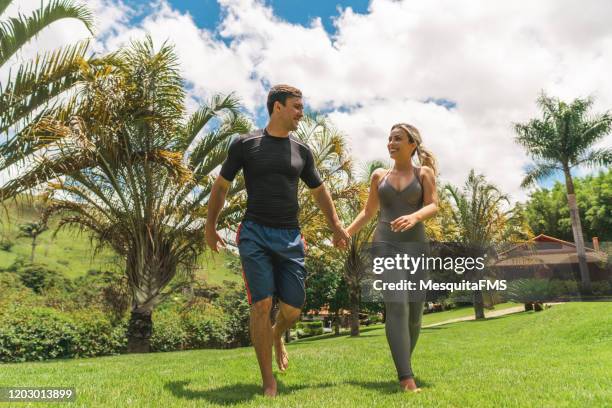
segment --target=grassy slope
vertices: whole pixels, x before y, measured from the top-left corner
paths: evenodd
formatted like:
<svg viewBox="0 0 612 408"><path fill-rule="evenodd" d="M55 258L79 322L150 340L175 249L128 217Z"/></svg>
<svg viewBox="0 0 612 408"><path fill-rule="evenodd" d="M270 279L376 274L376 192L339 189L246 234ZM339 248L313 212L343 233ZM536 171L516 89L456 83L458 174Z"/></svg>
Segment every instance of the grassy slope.
<svg viewBox="0 0 612 408"><path fill-rule="evenodd" d="M70 278L74 278L83 275L90 269L110 269L123 267L123 262L110 249L105 249L95 256L88 235L84 233L79 233L78 229L72 228L63 229L53 239L53 234L58 223L53 219L50 223L50 229L39 236L35 256L35 262L44 264ZM16 207L10 203L7 206L8 213L0 207L0 231L3 236L8 236L15 243L9 252L0 250L0 268L9 267L19 256L29 261L31 253L31 240L27 238L16 238L19 232L18 225L26 222L35 221L37 217L36 212L29 206ZM223 254L225 255L212 257L208 255L203 256L199 264L198 275L209 282L220 284L224 280L241 281L241 276L226 267L226 263L232 254Z"/></svg>
<svg viewBox="0 0 612 408"><path fill-rule="evenodd" d="M483 321L464 322L423 330L413 362L418 381L425 390L419 395L398 394L393 367L382 326L366 329L360 338L341 337L301 341L290 344L291 366L286 374L278 376L281 396L272 402L259 397L258 370L252 349L209 350L143 355L128 355L91 359L3 365L0 371L0 386L75 386L79 395L77 406L100 407L121 406L146 407L154 406L191 407L231 405L239 407L356 406L508 407L519 406L611 406L612 399L612 305L608 303L576 303L555 306L543 312L525 312ZM38 408L44 404L29 404Z"/></svg>

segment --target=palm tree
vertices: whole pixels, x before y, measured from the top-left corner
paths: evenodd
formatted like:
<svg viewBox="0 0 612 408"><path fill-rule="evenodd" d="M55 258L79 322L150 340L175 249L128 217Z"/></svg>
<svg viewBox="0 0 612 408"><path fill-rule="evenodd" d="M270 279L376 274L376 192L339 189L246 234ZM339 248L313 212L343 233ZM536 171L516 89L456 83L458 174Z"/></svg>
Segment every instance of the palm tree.
<svg viewBox="0 0 612 408"><path fill-rule="evenodd" d="M37 244L37 239L39 235L48 230L48 226L45 220L40 221L24 223L19 226L20 233L17 238L29 238L32 240L31 247L31 255L30 262L33 263L34 261L35 251Z"/></svg>
<svg viewBox="0 0 612 408"><path fill-rule="evenodd" d="M445 185L445 191L448 193L452 208L452 215L457 233L456 239L466 256L478 257L488 252L494 244L502 242L506 235L506 226L512 215L511 211L504 211L502 205L509 202L508 197L499 190L495 185L488 183L483 175L476 175L472 168L466 182L461 190L449 184ZM474 306L476 319L484 318L484 302L482 290L474 290ZM477 275L472 278L477 280L483 277L485 271Z"/></svg>
<svg viewBox="0 0 612 408"><path fill-rule="evenodd" d="M348 300L350 311L350 335L354 337L360 335L360 327L359 316L362 297L362 285L367 276L368 259L367 252L367 248L371 241L372 235L376 226L376 217L362 228L353 236L347 249L344 253L343 277L346 284L348 295ZM345 224L347 225L351 223L361 211L368 195L369 185L372 175L377 169L385 167L385 163L379 160L375 160L366 163L363 167L361 173L361 181L354 184L358 190L356 195L359 199L348 200L339 207Z"/></svg>
<svg viewBox="0 0 612 408"><path fill-rule="evenodd" d="M76 4L73 0L52 0L27 16L22 14L0 21L0 70L8 67L10 71L7 80L4 84L0 83L0 135L8 138L0 144L0 171L5 170L46 145L47 141L36 138L22 130L29 124L51 114L61 106L57 97L74 87L79 77L79 64L88 49L88 41L84 41L40 55L15 68L9 64L13 56L17 55L24 45L28 43L47 27L63 19L76 19L82 22L89 31L93 33L93 18L91 13L85 6ZM12 0L0 0L0 16L14 1Z"/></svg>
<svg viewBox="0 0 612 408"><path fill-rule="evenodd" d="M583 99L579 98L568 104L556 98L549 97L544 93L538 98L537 102L543 113L542 119L533 119L526 123L515 124L516 141L525 148L535 162L528 170L522 182L522 187L527 187L562 170L564 174L573 235L576 246L583 291L588 294L591 290L591 286L585 251L581 222L576 200L571 171L574 167L583 166L592 167L612 164L612 148L593 148L594 144L610 132L612 128L612 117L609 113L593 114L589 112L594 100L590 98Z"/></svg>
<svg viewBox="0 0 612 408"><path fill-rule="evenodd" d="M228 139L234 134L247 132L250 126L240 114L238 102L233 96L215 96L188 118L185 114L183 85L173 48L165 44L156 52L151 38L120 51L103 66L83 64L81 79L84 84L75 115L70 117L45 118L32 126L31 133L54 141L47 154L40 156L18 177L8 183L0 191L9 197L53 179L46 185L50 203L47 216L56 213L62 215L58 229L68 225L75 225L92 233L100 247L109 246L125 260L125 272L132 295L131 317L128 328L128 350L132 352L149 352L152 329L152 312L168 293L167 287L178 272L191 273L196 259L204 251L203 235L207 201L212 184L212 171L225 159ZM231 206L223 212L226 216L237 209Z"/></svg>
<svg viewBox="0 0 612 408"><path fill-rule="evenodd" d="M368 258L366 254L366 248L370 244L371 238L376 226L375 220L372 220L353 236L345 254L345 259L343 271L345 281L347 285L350 310L350 335L354 337L360 335L360 326L359 317L361 301L362 287L362 283L366 277L368 262ZM358 202L354 204L348 204L349 209L346 213L352 221L361 211L361 203Z"/></svg>
<svg viewBox="0 0 612 408"><path fill-rule="evenodd" d="M323 116L309 114L304 116L294 134L301 140L310 147L314 157L316 166L324 183L329 190L334 201L351 198L356 191L351 183L352 160L348 156L345 135L336 128L330 120ZM299 201L301 211L299 216L300 224L304 226L304 235L314 243L325 242L328 231L325 221L304 184L300 182Z"/></svg>
<svg viewBox="0 0 612 408"><path fill-rule="evenodd" d="M313 153L315 164L325 185L329 190L339 215L342 219L346 205L359 195L360 189L359 185L354 182L352 175L352 162L347 153L346 136L336 128L331 121L324 116L313 114L307 114L300 122L299 128L293 134L308 145ZM317 250L332 256L344 256L344 254L331 246L330 233L326 221L316 205L311 195L307 191L307 187L301 183L298 197L301 210L299 218L304 236L308 243L309 251ZM349 271L345 266L343 272Z"/></svg>

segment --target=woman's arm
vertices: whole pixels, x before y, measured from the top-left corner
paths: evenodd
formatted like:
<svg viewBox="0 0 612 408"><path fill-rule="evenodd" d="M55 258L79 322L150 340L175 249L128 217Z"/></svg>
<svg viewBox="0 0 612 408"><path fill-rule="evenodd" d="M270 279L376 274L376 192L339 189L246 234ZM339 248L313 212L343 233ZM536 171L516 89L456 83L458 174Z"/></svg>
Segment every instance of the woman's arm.
<svg viewBox="0 0 612 408"><path fill-rule="evenodd" d="M438 200L435 176L433 171L430 167L424 166L421 169L423 178L422 183L424 189L423 198L423 208L414 213L420 221L423 221L434 216L438 211Z"/></svg>
<svg viewBox="0 0 612 408"><path fill-rule="evenodd" d="M378 191L378 184L382 175L387 171L383 169L377 169L372 175L370 187L367 201L363 210L359 213L355 219L347 229L347 232L352 236L355 234L375 216L379 208Z"/></svg>
<svg viewBox="0 0 612 408"><path fill-rule="evenodd" d="M425 165L421 167L423 191L423 207L419 210L413 213L399 217L390 223L392 231L399 232L408 230L418 223L434 216L438 211L438 201L435 177L433 170Z"/></svg>

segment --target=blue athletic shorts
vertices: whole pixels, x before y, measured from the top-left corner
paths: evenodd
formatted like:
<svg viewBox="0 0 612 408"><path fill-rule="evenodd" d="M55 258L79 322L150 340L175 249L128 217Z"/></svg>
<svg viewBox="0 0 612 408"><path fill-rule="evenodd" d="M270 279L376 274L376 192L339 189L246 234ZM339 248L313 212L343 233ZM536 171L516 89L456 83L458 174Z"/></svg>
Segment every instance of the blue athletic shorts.
<svg viewBox="0 0 612 408"><path fill-rule="evenodd" d="M306 271L304 261L306 247L299 228L291 229L284 229L268 227L245 219L239 227L236 239L239 250L242 266L242 270L249 302L251 304L275 295L284 303L297 308L301 308L305 300L305 285Z"/></svg>

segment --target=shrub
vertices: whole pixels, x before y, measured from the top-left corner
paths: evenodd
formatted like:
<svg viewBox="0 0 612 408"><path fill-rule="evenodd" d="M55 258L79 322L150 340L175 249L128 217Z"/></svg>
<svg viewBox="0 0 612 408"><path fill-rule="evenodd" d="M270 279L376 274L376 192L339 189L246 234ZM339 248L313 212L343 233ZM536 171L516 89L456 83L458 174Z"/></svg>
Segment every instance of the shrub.
<svg viewBox="0 0 612 408"><path fill-rule="evenodd" d="M70 352L74 346L77 335L73 322L64 315L49 308L35 308L27 310L19 310L15 313L5 314L0 322L0 361L8 362L31 361L67 357L71 357Z"/></svg>
<svg viewBox="0 0 612 408"><path fill-rule="evenodd" d="M457 306L467 306L473 304L473 292L468 290L464 291L451 291L447 298L449 302Z"/></svg>
<svg viewBox="0 0 612 408"><path fill-rule="evenodd" d="M40 302L37 296L28 288L23 285L20 278L16 273L10 272L0 272L0 319L3 314L11 314L15 309L22 308L25 310L39 304Z"/></svg>
<svg viewBox="0 0 612 408"><path fill-rule="evenodd" d="M224 312L221 308L210 303L206 298L196 297L189 302L183 309L182 316L182 321L183 327L187 335L186 344L186 348L192 349L205 348L218 348L226 346L228 334L226 323L226 317Z"/></svg>
<svg viewBox="0 0 612 408"><path fill-rule="evenodd" d="M26 281L41 291L37 294L23 284L21 272L31 266L18 265L15 272L0 272L0 361L12 362L75 357L89 357L121 353L127 350L127 320L100 306L106 301L112 302L112 296L106 297L105 288L122 285L111 272L90 271L87 276L76 280L73 291L68 292L61 290L60 285L46 284L53 281L55 273L33 268ZM249 306L244 292L235 284L229 284L212 300L199 297L189 299L179 294L168 298L154 313L151 345L153 351L168 351L197 348L225 348L249 345ZM51 308L46 305L53 305L61 310Z"/></svg>
<svg viewBox="0 0 612 408"><path fill-rule="evenodd" d="M509 282L506 294L509 300L521 303L539 302L549 300L551 297L552 288L549 280L541 279L520 279L515 281Z"/></svg>
<svg viewBox="0 0 612 408"><path fill-rule="evenodd" d="M171 310L166 310L162 311L157 311L153 317L153 333L151 339L151 349L154 351L173 351L183 349L186 343L187 338L187 334L184 329L181 322L176 313Z"/></svg>
<svg viewBox="0 0 612 408"><path fill-rule="evenodd" d="M440 299L438 303L442 304L443 310L450 310L456 308L457 305L456 304L453 300L453 299L449 297L441 300Z"/></svg>
<svg viewBox="0 0 612 408"><path fill-rule="evenodd" d="M596 281L591 283L592 289L592 293L597 296L601 296L612 295L612 284L608 281L605 280L601 281Z"/></svg>
<svg viewBox="0 0 612 408"><path fill-rule="evenodd" d="M73 348L70 354L75 357L88 357L108 355L121 353L127 351L127 339L126 335L127 325L127 320L118 325L113 326L107 316L100 312L96 311L86 311L72 316L76 323L75 330L76 334Z"/></svg>
<svg viewBox="0 0 612 408"><path fill-rule="evenodd" d="M14 242L8 239L4 238L3 238L1 239L0 240L0 250L8 252L10 252L14 244Z"/></svg>
<svg viewBox="0 0 612 408"><path fill-rule="evenodd" d="M186 348L192 349L207 348L218 348L225 347L227 343L227 328L224 321L204 315L199 315L189 314L183 322L185 333L186 331Z"/></svg>
<svg viewBox="0 0 612 408"><path fill-rule="evenodd" d="M68 314L50 308L40 307L27 308L11 306L8 313L0 314L0 362L16 362L75 357L88 357L115 354L125 351L126 347L125 328L127 324L112 326L106 317L101 313L89 310L82 311L78 314Z"/></svg>
<svg viewBox="0 0 612 408"><path fill-rule="evenodd" d="M12 290L20 290L25 288L21 280L19 275L13 272L0 272L0 293L4 293L5 291Z"/></svg>
<svg viewBox="0 0 612 408"><path fill-rule="evenodd" d="M323 321L313 321L311 322L298 322L296 326L298 337L302 338L307 337L323 334Z"/></svg>
<svg viewBox="0 0 612 408"><path fill-rule="evenodd" d="M571 280L559 280L535 279L521 279L509 282L506 294L508 300L522 303L550 301L569 296L573 296L579 293L578 288L578 283Z"/></svg>
<svg viewBox="0 0 612 408"><path fill-rule="evenodd" d="M88 271L86 275L78 278L74 281L75 292L74 297L75 303L83 307L93 306L98 307L106 312L110 315L113 322L118 322L125 316L130 304L130 296L128 292L127 278L121 273L110 271L92 270Z"/></svg>
<svg viewBox="0 0 612 408"><path fill-rule="evenodd" d="M45 290L48 289L54 288L65 291L70 291L72 288L72 282L57 271L49 269L44 265L40 264L25 264L27 265L17 267L15 271L20 277L21 281L25 286L30 288L35 292L39 294Z"/></svg>
<svg viewBox="0 0 612 408"><path fill-rule="evenodd" d="M227 341L226 348L236 347L247 346L251 344L250 340L249 331L250 308L243 286L225 281L223 282L230 287L220 297L218 304L225 312L225 321L227 337Z"/></svg>
<svg viewBox="0 0 612 408"><path fill-rule="evenodd" d="M378 315L372 315L371 317L370 315L370 320L371 324L375 324L383 322L382 321L382 317Z"/></svg>

